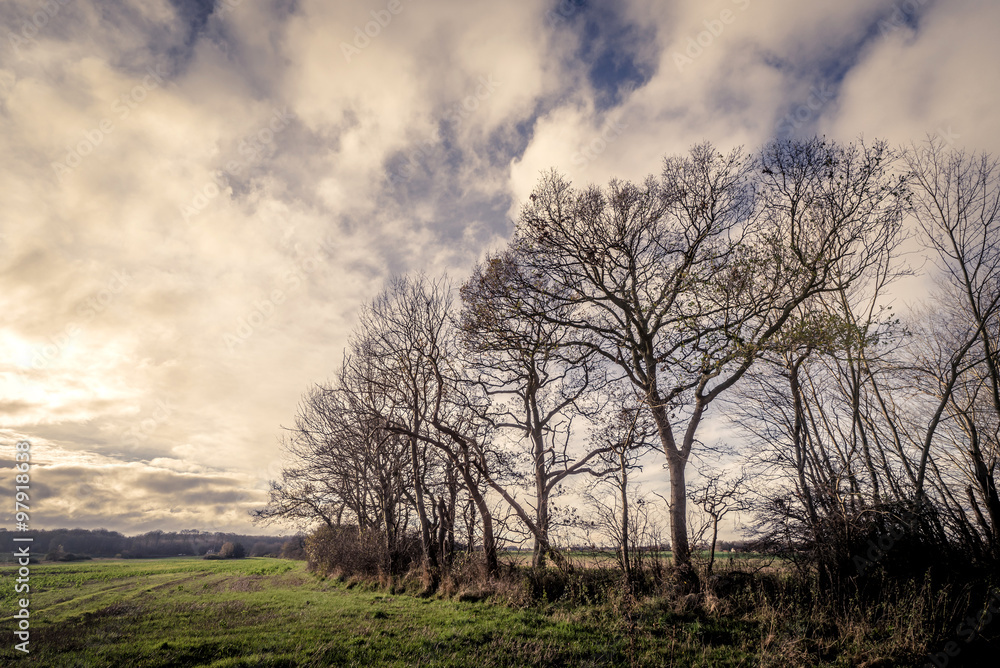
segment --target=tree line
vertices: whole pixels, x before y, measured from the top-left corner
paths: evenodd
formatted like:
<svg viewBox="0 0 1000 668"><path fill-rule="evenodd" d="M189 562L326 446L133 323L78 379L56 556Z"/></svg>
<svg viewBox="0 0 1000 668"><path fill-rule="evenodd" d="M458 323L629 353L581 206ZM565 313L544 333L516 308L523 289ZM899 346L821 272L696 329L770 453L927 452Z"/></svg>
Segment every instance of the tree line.
<svg viewBox="0 0 1000 668"><path fill-rule="evenodd" d="M913 550L891 548L909 542L931 555L958 555L968 564L994 563L1000 555L1000 502L996 489L1000 402L1000 193L998 161L989 155L950 149L937 139L896 149L882 141L845 143L817 139L773 141L755 151L720 152L708 143L663 160L661 171L640 182L613 179L605 186L576 187L556 171L544 173L521 209L510 242L487 255L463 281L417 275L395 277L363 308L334 377L308 389L282 442L287 464L255 519L351 529L380 545L378 569L398 573L416 548L425 578L432 586L460 553L475 553L488 574L498 572L498 545L513 536L531 539L535 568L561 558L554 535L566 523L596 521L619 546L619 562L627 577L650 505L634 484L634 471L649 450L658 451L670 492L663 499L676 575L699 586L692 560L694 534L717 537L720 518L735 509L749 513L759 545L799 560L835 584L872 566L913 558ZM912 312L897 316L891 289L906 276L922 276L924 290ZM588 502L583 507L559 507L559 493L572 487ZM704 437L707 418L728 430L728 444ZM695 509L707 519L707 535L691 525Z"/></svg>
<svg viewBox="0 0 1000 668"><path fill-rule="evenodd" d="M301 539L273 536L260 536L193 530L184 530L177 532L167 532L156 530L133 536L126 536L118 532L105 529L54 529L32 531L32 553L38 555L74 555L78 557L109 558L143 558L189 556L202 556L208 553L219 553L225 544L244 545L246 556L288 556L301 559ZM1 541L11 548L6 554L14 554L16 532L0 530Z"/></svg>

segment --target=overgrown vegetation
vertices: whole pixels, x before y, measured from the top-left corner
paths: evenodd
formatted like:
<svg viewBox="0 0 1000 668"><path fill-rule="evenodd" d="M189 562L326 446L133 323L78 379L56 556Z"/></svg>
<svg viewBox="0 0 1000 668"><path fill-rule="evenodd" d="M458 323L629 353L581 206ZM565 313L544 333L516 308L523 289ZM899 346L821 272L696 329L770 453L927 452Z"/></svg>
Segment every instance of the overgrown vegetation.
<svg viewBox="0 0 1000 668"><path fill-rule="evenodd" d="M955 632L962 619L985 605L985 589L946 592L923 581L885 587L886 598L867 605L823 606L815 590L780 563L760 557L721 561L699 594L683 593L665 570L663 580L645 572L634 579L633 593L623 589L619 570L600 566L601 554L565 560L565 568L503 565L497 578L484 578L482 565L459 559L429 597L419 569L380 581L357 575L325 578L307 573L304 562L256 558L232 561L206 561L196 558L58 563L32 567L32 653L15 655L10 644L0 647L0 663L30 666L126 665L138 668L199 666L294 667L338 665L509 666L920 666L949 642L958 641L963 651L947 665L990 666L989 646L982 637L969 644ZM13 610L12 589L3 589L3 610ZM996 641L997 631L987 623L982 632Z"/></svg>

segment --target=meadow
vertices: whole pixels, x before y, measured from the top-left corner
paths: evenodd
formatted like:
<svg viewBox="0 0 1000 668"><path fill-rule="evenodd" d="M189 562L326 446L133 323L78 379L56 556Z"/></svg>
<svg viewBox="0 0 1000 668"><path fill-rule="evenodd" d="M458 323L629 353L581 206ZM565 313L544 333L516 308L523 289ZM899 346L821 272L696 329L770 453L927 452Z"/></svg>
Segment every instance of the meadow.
<svg viewBox="0 0 1000 668"><path fill-rule="evenodd" d="M589 603L587 589L562 588L527 605L512 605L497 598L496 590L486 598L467 592L443 590L434 596L419 596L419 590L402 582L388 585L319 577L306 571L304 562L266 558L214 561L188 557L153 560L105 560L31 565L31 654L15 652L9 631L0 653L0 664L7 666L164 667L297 667L339 665L404 666L649 666L908 665L919 658L914 647L893 645L884 631L859 623L854 634L830 619L816 626L773 605L765 615L757 600L743 610L719 600L698 602L654 597L623 601L602 594ZM14 627L13 569L3 567L3 629Z"/></svg>
<svg viewBox="0 0 1000 668"><path fill-rule="evenodd" d="M143 666L280 667L342 665L456 666L477 665L611 665L627 662L628 642L610 631L615 622L596 611L571 616L554 610L516 610L498 604L390 594L314 577L305 571L303 562L262 558L226 561L178 558L155 560L100 560L82 563L33 565L32 570L30 655L14 651L10 641L0 651L2 665L45 666ZM641 645L648 665L658 664L670 654L682 658L682 645L691 644L707 632L695 617L672 624L661 649L651 637ZM728 659L711 665L749 665L750 656L726 649L699 649L688 661L724 654ZM3 587L4 627L11 628L15 599L12 587ZM3 569L4 581L11 582L12 569Z"/></svg>

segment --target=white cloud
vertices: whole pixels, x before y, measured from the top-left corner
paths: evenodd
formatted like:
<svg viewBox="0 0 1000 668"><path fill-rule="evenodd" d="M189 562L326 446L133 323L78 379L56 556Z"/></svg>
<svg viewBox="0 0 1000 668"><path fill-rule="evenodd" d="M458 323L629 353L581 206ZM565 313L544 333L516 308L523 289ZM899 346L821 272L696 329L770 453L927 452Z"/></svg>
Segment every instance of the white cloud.
<svg viewBox="0 0 1000 668"><path fill-rule="evenodd" d="M992 116L997 94L982 75L999 54L988 33L997 8L970 1L919 7L913 21L885 36L865 37L894 4L857 1L821 6L768 1L595 3L552 21L553 4L400 2L401 10L347 60L343 47L389 3L245 2L200 21L164 1L123 3L111 13L90 2L67 3L16 51L8 39L0 45L0 225L1 389L4 426L54 449L82 476L107 466L109 490L138 486L133 505L146 511L119 519L126 532L167 521L205 529L214 511L169 512L173 501L142 472L179 484L192 476L213 476L209 496L255 489L277 473L279 424L290 424L300 393L335 369L358 307L393 271L464 272L486 249L502 243L519 200L526 198L542 170L557 166L580 184L657 172L662 158L708 138L722 148L765 141L783 116L808 103L815 86L829 86L795 129L820 129L844 140L863 132L905 142L949 126L973 147L998 148ZM0 18L18 31L37 5L21 0L0 7ZM635 85L619 89L597 65L603 52ZM85 510L55 498L47 510L71 525ZM701 52L682 68L674 57L701 37Z"/></svg>
<svg viewBox="0 0 1000 668"><path fill-rule="evenodd" d="M890 23L884 35L874 43L863 61L847 75L841 94L838 113L828 124L829 130L838 136L853 135L863 132L868 136L880 136L901 144L922 141L927 134L937 134L959 146L994 152L1000 151L1000 135L995 124L995 110L1000 100L1000 91L988 80L990 64L1000 60L1000 48L995 39L995 27L1000 19L1000 7L993 3L961 0L957 2L927 4L929 8L917 31Z"/></svg>

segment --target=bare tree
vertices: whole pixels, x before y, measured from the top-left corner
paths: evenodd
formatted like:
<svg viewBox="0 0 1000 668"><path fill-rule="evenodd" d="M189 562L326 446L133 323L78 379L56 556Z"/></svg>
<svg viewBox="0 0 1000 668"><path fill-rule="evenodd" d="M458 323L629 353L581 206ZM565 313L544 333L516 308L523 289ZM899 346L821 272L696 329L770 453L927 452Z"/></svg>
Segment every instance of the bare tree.
<svg viewBox="0 0 1000 668"><path fill-rule="evenodd" d="M441 305L433 300L424 298L422 283L414 283L404 279L394 279L385 290L364 306L350 344L352 355L345 367L345 388L351 389L352 401L372 419L384 424L386 428L404 436L407 442L412 473L412 501L417 514L424 561L425 578L431 590L436 588L440 573L440 555L435 540L432 517L435 506L430 496L427 474L434 458L422 436L431 427L429 414L433 410L435 377L426 364L426 330L433 329L440 316Z"/></svg>
<svg viewBox="0 0 1000 668"><path fill-rule="evenodd" d="M948 151L939 139L933 138L921 146L913 146L907 155L915 186L913 210L943 284L937 303L950 305L952 335L944 345L949 354L945 369L927 369L938 380L937 408L928 427L917 475L917 491L921 492L928 467L934 430L944 415L952 415L961 430L964 456L971 483L966 496L996 555L1000 557L1000 499L996 490L997 444L997 423L1000 416L1000 161L986 154L969 155L962 151Z"/></svg>
<svg viewBox="0 0 1000 668"><path fill-rule="evenodd" d="M738 473L734 473L703 468L701 480L690 489L689 498L710 519L711 537L709 544L709 559L706 570L711 575L715 559L719 525L723 518L730 513L750 510L751 506L748 497L749 491L747 484L749 476L745 470Z"/></svg>
<svg viewBox="0 0 1000 668"><path fill-rule="evenodd" d="M685 471L700 423L711 403L737 383L803 302L815 295L840 289L861 277L898 235L901 216L901 185L892 179L888 167L894 157L884 143L843 147L815 140L771 143L755 160L736 151L725 157L706 144L694 148L688 158L666 158L662 177L635 184L613 180L605 191L594 186L579 192L555 173L545 176L521 212L513 246L529 274L549 276L552 288L542 287L548 299L574 306L571 318L560 319L557 311L534 311L531 316L588 332L573 343L590 346L621 369L640 390L657 426L671 481L671 534L675 563L690 572L690 549L687 532Z"/></svg>
<svg viewBox="0 0 1000 668"><path fill-rule="evenodd" d="M624 388L616 388L620 390L614 395L605 414L602 427L591 434L595 450L603 450L601 458L606 468L588 495L599 525L618 545L616 556L628 587L633 581L633 574L640 564L641 554L639 550L642 533L634 517L634 484L631 480L631 472L640 468L639 461L652 447L656 431L649 414L633 394ZM609 501L603 498L600 489L613 488L613 498ZM636 503L646 503L637 499Z"/></svg>
<svg viewBox="0 0 1000 668"><path fill-rule="evenodd" d="M271 481L270 500L266 507L253 513L255 520L266 523L276 521L301 521L310 525L320 520L329 528L353 521L360 530L373 530L382 534L386 569L391 572L395 566L392 559L399 539L405 531L409 517L404 497L410 474L405 446L399 436L383 429L352 406L348 395L340 387L319 385L311 389L300 403L294 426L282 442L288 464L283 470L281 481Z"/></svg>
<svg viewBox="0 0 1000 668"><path fill-rule="evenodd" d="M777 479L768 494L774 535L782 534L811 550L828 551L831 576L851 565L851 551L895 525L907 524L910 535L938 558L961 553L965 558L997 554L1000 502L996 489L1000 406L996 371L1000 309L1000 163L989 156L947 150L939 140L933 139L905 153L908 202L933 265L936 287L905 329L886 311L880 292L899 272L889 245L866 279L803 303L796 318L800 325L777 338L764 357L775 366L757 370L741 397L742 414L756 416L740 423L754 435L768 469L791 474Z"/></svg>
<svg viewBox="0 0 1000 668"><path fill-rule="evenodd" d="M447 281L431 282L422 277L396 279L364 310L352 348L366 363L352 366L353 386L376 388L368 396L359 394L355 400L367 403L372 414L385 421L386 429L405 436L409 442L414 470L419 471L429 448L438 453L464 482L464 488L475 503L482 528L483 547L487 571L494 574L498 568L492 513L481 488L484 478L494 485L489 471L496 469L496 455L490 448L490 427L478 420L473 405L481 400L463 379L450 326L451 297ZM455 522L454 500L444 512L423 500L428 492L426 483L414 486L414 499L428 551L428 571L438 569L438 559L433 549L432 519Z"/></svg>
<svg viewBox="0 0 1000 668"><path fill-rule="evenodd" d="M489 257L485 263L477 266L461 290L463 308L460 315L461 338L469 368L469 374L491 400L482 416L497 428L508 433L517 447L523 443L529 456L534 496L534 516L529 516L523 507L504 490L499 490L509 501L534 537L532 566L544 567L546 553L550 550L550 498L554 490L571 476L595 472L589 464L609 449L604 444L578 454L571 449L573 418L594 414L600 407L594 396L604 381L593 349L567 344L568 330L557 323L523 317L521 305L538 298L539 291L526 291L519 288L527 280L517 265L515 256L509 252ZM548 309L567 309L564 303L549 303ZM532 310L543 309L545 305L533 304Z"/></svg>

